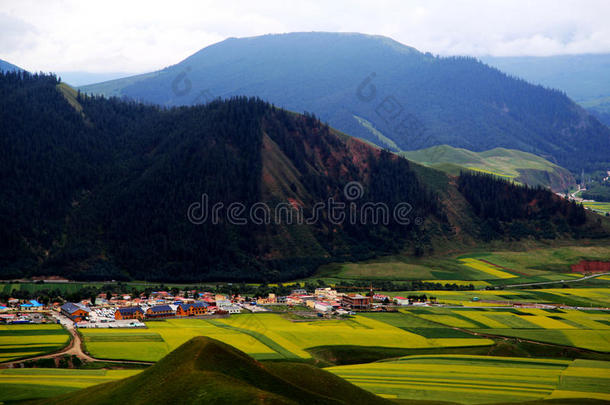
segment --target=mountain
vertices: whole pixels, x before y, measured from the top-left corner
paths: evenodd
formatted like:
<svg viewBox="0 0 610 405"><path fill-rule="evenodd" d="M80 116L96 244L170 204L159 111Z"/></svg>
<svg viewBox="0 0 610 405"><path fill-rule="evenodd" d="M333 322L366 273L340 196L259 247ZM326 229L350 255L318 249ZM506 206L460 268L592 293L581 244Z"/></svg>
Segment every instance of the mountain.
<svg viewBox="0 0 610 405"><path fill-rule="evenodd" d="M203 49L177 64L155 72L82 87L84 92L125 97L167 106L190 105L237 95L256 96L292 111L312 111L338 130L395 151L415 150L442 144L482 152L497 147L520 150L536 154L573 171L605 169L610 165L610 130L560 92L533 85L505 74L472 58L462 57L443 58L420 52L386 37L341 33L292 33L239 39L231 38Z"/></svg>
<svg viewBox="0 0 610 405"><path fill-rule="evenodd" d="M129 73L121 72L103 72L97 73L81 71L63 71L56 74L61 77L62 81L67 83L73 86L81 86L89 84L96 83L102 81L107 81L125 77Z"/></svg>
<svg viewBox="0 0 610 405"><path fill-rule="evenodd" d="M541 186L550 188L555 191L564 193L569 189L576 185L575 179L569 171L533 154L520 151L501 148L497 148L482 152L473 152L465 149L457 148L446 145L442 145L415 151L402 152L401 155L412 161L456 175L462 170L467 169L490 173L532 186Z"/></svg>
<svg viewBox="0 0 610 405"><path fill-rule="evenodd" d="M610 54L582 54L578 55L563 55L543 57L524 56L520 57L494 57L488 56L479 58L484 62L514 76L522 78L530 82L566 92L568 96L597 116L605 124L610 125Z"/></svg>
<svg viewBox="0 0 610 405"><path fill-rule="evenodd" d="M154 365L133 377L88 388L68 394L29 403L36 404L62 404L75 403L83 405L130 404L250 404L331 404L335 405L356 403L377 404L390 404L391 402L355 386L329 372L309 365L298 363L261 363L231 346L208 337L196 337L180 346Z"/></svg>
<svg viewBox="0 0 610 405"><path fill-rule="evenodd" d="M0 59L0 72L19 71L24 71L21 68L6 61Z"/></svg>
<svg viewBox="0 0 610 405"><path fill-rule="evenodd" d="M55 275L84 280L126 279L172 281L228 280L241 281L287 280L308 276L321 264L332 260L361 260L384 254L404 253L422 255L449 241L475 245L481 240L496 239L598 237L608 236L608 221L543 189L511 186L499 180L462 174L457 178L417 164L332 129L312 115L293 114L257 99L240 97L199 106L164 109L156 106L99 97L85 97L53 76L19 73L0 74L0 121L5 129L0 135L0 263L0 279L39 275Z"/></svg>

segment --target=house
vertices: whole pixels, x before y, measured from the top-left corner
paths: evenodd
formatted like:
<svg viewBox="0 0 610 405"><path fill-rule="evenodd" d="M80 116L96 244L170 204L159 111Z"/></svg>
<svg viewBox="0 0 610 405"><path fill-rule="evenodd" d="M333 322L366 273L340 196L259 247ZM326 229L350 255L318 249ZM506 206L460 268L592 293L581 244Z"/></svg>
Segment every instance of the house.
<svg viewBox="0 0 610 405"><path fill-rule="evenodd" d="M374 294L373 297L373 301L376 302L384 302L386 299L389 300L389 298L387 295L379 294Z"/></svg>
<svg viewBox="0 0 610 405"><path fill-rule="evenodd" d="M341 301L341 306L347 308L354 309L367 310L371 308L371 301L372 301L371 297L351 293L342 296Z"/></svg>
<svg viewBox="0 0 610 405"><path fill-rule="evenodd" d="M176 311L176 316L193 316L202 315L206 313L208 306L208 304L204 302L194 302L196 303L188 304L182 303L177 306Z"/></svg>
<svg viewBox="0 0 610 405"><path fill-rule="evenodd" d="M174 316L176 315L176 312L168 305L159 305L148 308L146 312L146 317L149 318L164 318Z"/></svg>
<svg viewBox="0 0 610 405"><path fill-rule="evenodd" d="M71 319L75 322L80 322L86 319L91 311L90 308L80 303L71 303L69 302L62 305L60 309L61 313Z"/></svg>
<svg viewBox="0 0 610 405"><path fill-rule="evenodd" d="M120 307L115 311L114 316L116 320L129 319L136 319L140 320L144 318L144 312L141 307L137 306L132 306L128 307Z"/></svg>
<svg viewBox="0 0 610 405"><path fill-rule="evenodd" d="M394 297L394 302L398 305L402 306L406 306L410 305L410 300L406 298L398 296L396 297Z"/></svg>
<svg viewBox="0 0 610 405"><path fill-rule="evenodd" d="M294 289L296 290L292 290L291 295L295 296L298 295L306 295L307 293L308 292L304 289Z"/></svg>
<svg viewBox="0 0 610 405"><path fill-rule="evenodd" d="M317 297L321 297L331 299L335 299L337 296L337 291L328 287L324 288L316 288L314 294Z"/></svg>
<svg viewBox="0 0 610 405"><path fill-rule="evenodd" d="M332 305L326 302L316 301L314 304L314 309L320 312L331 312L333 308Z"/></svg>
<svg viewBox="0 0 610 405"><path fill-rule="evenodd" d="M223 311L228 313L230 314L241 313L241 309L238 305L233 304L228 300L216 300L216 303L219 311Z"/></svg>

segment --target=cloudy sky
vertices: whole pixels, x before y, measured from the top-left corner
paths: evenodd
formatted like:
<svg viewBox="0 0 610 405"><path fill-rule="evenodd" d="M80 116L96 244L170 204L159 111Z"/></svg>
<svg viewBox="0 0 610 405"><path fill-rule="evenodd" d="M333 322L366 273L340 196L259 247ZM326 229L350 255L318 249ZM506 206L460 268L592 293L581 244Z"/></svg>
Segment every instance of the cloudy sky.
<svg viewBox="0 0 610 405"><path fill-rule="evenodd" d="M357 32L385 35L421 50L443 55L547 55L610 52L610 0L472 0L468 1L448 0L289 1L285 0L211 1L107 1L0 0L0 58L32 71L144 72L158 69L178 62L203 47L227 38L296 31L328 31Z"/></svg>

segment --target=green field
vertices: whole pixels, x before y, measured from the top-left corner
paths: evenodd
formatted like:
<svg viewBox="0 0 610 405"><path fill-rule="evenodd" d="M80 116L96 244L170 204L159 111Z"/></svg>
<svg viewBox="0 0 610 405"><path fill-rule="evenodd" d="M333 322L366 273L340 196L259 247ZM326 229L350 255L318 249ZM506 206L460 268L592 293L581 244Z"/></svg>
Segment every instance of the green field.
<svg viewBox="0 0 610 405"><path fill-rule="evenodd" d="M593 350L599 352L610 353L610 311L595 311L551 309L511 309L486 308L473 309L423 308L403 311L422 320L452 327L465 329L488 334L514 337L536 341Z"/></svg>
<svg viewBox="0 0 610 405"><path fill-rule="evenodd" d="M55 351L63 347L69 342L70 336L68 332L59 325L53 324L41 324L39 325L0 325L0 362L4 362L16 359L30 357Z"/></svg>
<svg viewBox="0 0 610 405"><path fill-rule="evenodd" d="M74 391L94 385L128 377L138 373L142 370L103 370L52 369L38 368L24 368L20 369L0 369L0 401L15 401L25 399L42 398L49 397Z"/></svg>
<svg viewBox="0 0 610 405"><path fill-rule="evenodd" d="M523 401L546 398L589 398L610 400L610 365L606 362L586 360L561 360L455 355L428 355L426 356L408 356L392 361L326 368L326 369L351 382L376 394L390 398L441 401L455 401L468 404L519 401Z"/></svg>
<svg viewBox="0 0 610 405"><path fill-rule="evenodd" d="M603 214L610 213L610 203L606 202L585 202L581 203L587 208L589 208L595 211Z"/></svg>
<svg viewBox="0 0 610 405"><path fill-rule="evenodd" d="M541 303L585 307L610 307L610 289L606 288L562 288L560 289L534 289L512 290L485 290L463 291L437 290L407 291L395 291L379 292L392 297L398 296L419 295L425 294L429 297L435 297L438 303L452 305L456 305L468 307L473 306L510 306L516 303Z"/></svg>
<svg viewBox="0 0 610 405"><path fill-rule="evenodd" d="M170 351L194 336L208 336L232 345L258 359L311 359L311 354L306 350L317 346L338 345L371 346L394 348L420 348L470 346L483 346L493 344L491 340L469 336L441 336L429 337L414 333L368 316L359 316L344 320L316 320L294 321L277 314L240 314L225 319L209 320L181 319L147 322L147 329L81 329L87 350L95 357L107 359L117 359L151 361L157 361Z"/></svg>
<svg viewBox="0 0 610 405"><path fill-rule="evenodd" d="M465 254L439 254L423 257L389 256L362 262L334 263L322 266L313 278L325 279L330 282L334 280L389 280L393 281L424 280L431 282L441 279L443 283L455 283L466 284L470 281L479 283L474 287L480 288L489 285L501 285L534 282L557 281L581 276L572 273L570 266L582 260L593 260L610 261L610 246L598 244L583 244L576 246L536 246L518 250L500 250L491 248L483 251Z"/></svg>
<svg viewBox="0 0 610 405"><path fill-rule="evenodd" d="M174 349L191 338L197 336L207 336L217 339L233 346L259 359L278 358L277 352L250 335L218 327L212 323L204 320L188 319L173 319L169 320L148 322L146 329L80 329L87 350L95 357L105 359L115 359L149 361L157 361Z"/></svg>

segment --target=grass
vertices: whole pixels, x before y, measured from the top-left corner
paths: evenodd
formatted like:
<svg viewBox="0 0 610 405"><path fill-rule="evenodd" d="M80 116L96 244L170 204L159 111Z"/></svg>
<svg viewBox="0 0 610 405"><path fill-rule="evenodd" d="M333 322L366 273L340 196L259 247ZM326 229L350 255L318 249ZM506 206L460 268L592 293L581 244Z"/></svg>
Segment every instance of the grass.
<svg viewBox="0 0 610 405"><path fill-rule="evenodd" d="M493 278L504 279L517 277L515 275L501 270L478 259L470 258L461 258L460 261L465 265L479 271L483 273L482 278L489 278L490 275L492 279Z"/></svg>
<svg viewBox="0 0 610 405"><path fill-rule="evenodd" d="M347 320L329 320L293 322L275 314L243 314L238 316L220 320L220 322L246 329L252 330L264 335L294 354L304 359L312 357L307 349L318 346L338 345L343 346L374 346L392 348L422 348L437 347L489 345L493 343L489 340L470 337L466 338L440 338L430 339L378 319L373 316L357 316Z"/></svg>
<svg viewBox="0 0 610 405"><path fill-rule="evenodd" d="M216 403L258 403L291 404L297 398L299 403L334 404L361 402L369 404L382 404L387 402L323 370L305 364L283 363L260 363L239 350L213 339L198 337L190 340L173 351L156 364L141 372L125 379L95 386L54 398L48 398L34 403L49 405L56 404L69 404L92 405L132 403L144 404L157 403L203 404Z"/></svg>
<svg viewBox="0 0 610 405"><path fill-rule="evenodd" d="M349 381L379 395L388 395L399 399L410 400L458 401L462 403L478 403L506 401L524 401L544 398L550 396L554 398L577 397L610 400L610 379L607 362L575 360L575 361L463 355L429 355L427 356L410 356L391 361L328 368L328 370Z"/></svg>
<svg viewBox="0 0 610 405"><path fill-rule="evenodd" d="M461 170L470 170L492 174L501 177L514 180L518 182L535 186L540 185L547 187L556 187L561 184L574 182L572 175L565 169L550 162L538 156L529 153L511 149L497 148L482 152L475 152L461 148L457 148L446 145L441 145L419 150L401 152L404 157L419 163L457 176Z"/></svg>
<svg viewBox="0 0 610 405"><path fill-rule="evenodd" d="M182 319L147 322L147 329L80 329L87 350L95 357L105 359L115 359L149 361L157 361L170 351L194 336L209 336L234 346L260 360L279 359L309 360L313 357L308 351L311 347L332 345L355 346L372 346L392 348L419 348L491 345L491 340L461 334L439 333L432 337L417 333L409 329L414 324L408 315L400 315L406 319L402 325L384 321L373 316L358 316L343 320L323 320L293 321L279 314L246 314L234 315L229 318L210 320Z"/></svg>
<svg viewBox="0 0 610 405"><path fill-rule="evenodd" d="M69 333L59 325L53 324L38 324L34 325L0 325L0 362L4 362L38 355L52 352L58 350L67 344L70 339Z"/></svg>
<svg viewBox="0 0 610 405"><path fill-rule="evenodd" d="M279 357L275 351L254 337L240 332L219 327L212 323L205 320L191 319L172 319L160 321L146 322L147 329L80 329L85 346L92 356L104 359L113 359L151 361L157 361L168 353L193 337L198 336L210 336L233 346L260 359Z"/></svg>
<svg viewBox="0 0 610 405"><path fill-rule="evenodd" d="M427 322L468 329L488 334L505 336L592 350L600 352L610 352L610 312L604 313L574 310L551 311L540 309L521 309L515 312L502 309L489 309L467 310L440 308L429 308L425 314L415 310L404 310L412 316ZM469 325L464 321L470 321Z"/></svg>
<svg viewBox="0 0 610 405"><path fill-rule="evenodd" d="M610 213L610 203L606 202L582 202L583 206L592 210L603 214Z"/></svg>
<svg viewBox="0 0 610 405"><path fill-rule="evenodd" d="M534 282L570 280L582 275L571 274L571 265L583 260L593 260L610 261L610 245L584 241L578 245L554 246L542 245L534 243L530 246L524 244L516 245L507 250L491 246L479 251L469 248L469 253L441 252L434 255L421 257L403 256L388 256L361 262L333 263L321 266L312 279L322 279L332 283L337 280L389 280L394 281L425 280L429 282L454 283L463 285L472 283L477 288L484 288L490 285L501 285Z"/></svg>
<svg viewBox="0 0 610 405"><path fill-rule="evenodd" d="M606 288L562 288L560 289L534 289L512 290L488 290L466 291L433 290L411 291L386 291L379 292L391 296L404 296L425 294L430 297L436 297L438 303L465 306L491 306L512 305L516 303L541 303L585 307L610 307L610 289Z"/></svg>
<svg viewBox="0 0 610 405"><path fill-rule="evenodd" d="M128 377L138 373L142 370L94 370L27 368L20 368L16 369L0 369L0 401L13 401L36 398L45 398L74 391L91 386Z"/></svg>

